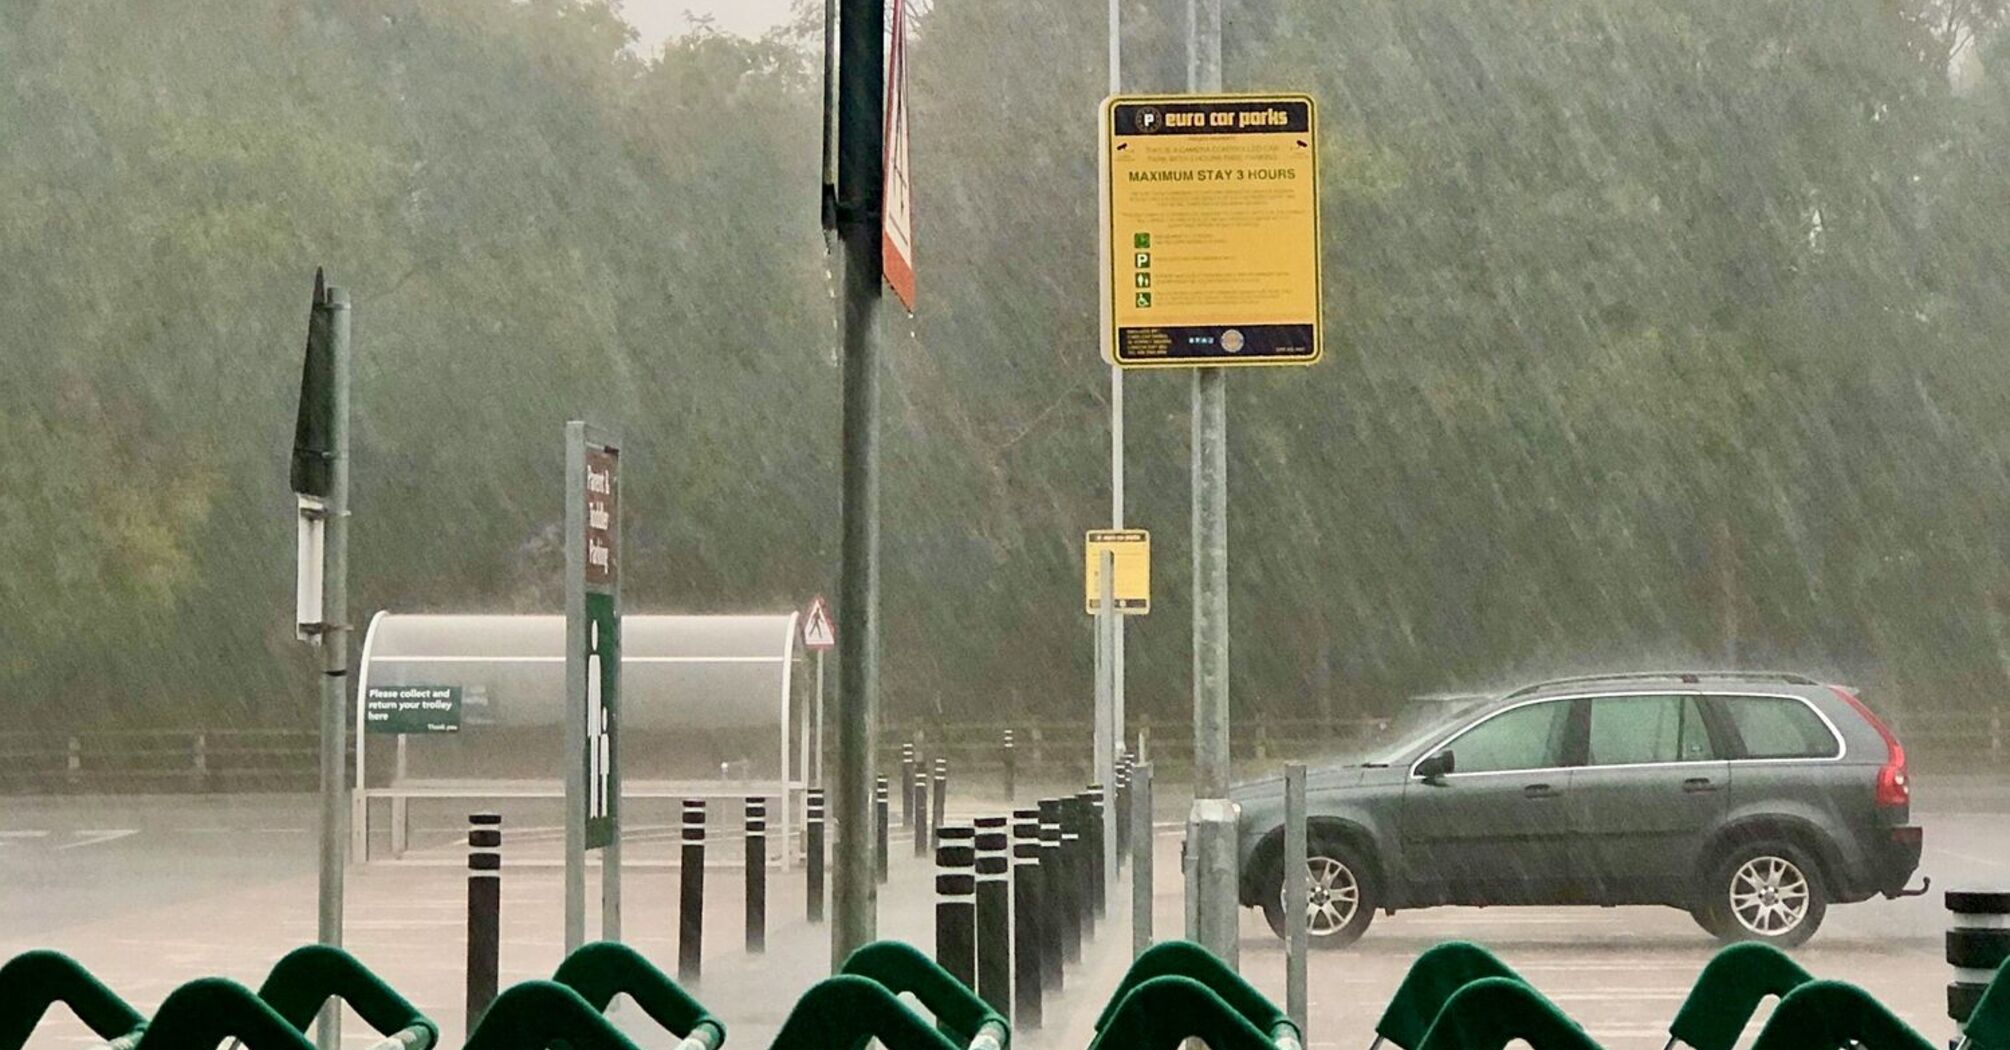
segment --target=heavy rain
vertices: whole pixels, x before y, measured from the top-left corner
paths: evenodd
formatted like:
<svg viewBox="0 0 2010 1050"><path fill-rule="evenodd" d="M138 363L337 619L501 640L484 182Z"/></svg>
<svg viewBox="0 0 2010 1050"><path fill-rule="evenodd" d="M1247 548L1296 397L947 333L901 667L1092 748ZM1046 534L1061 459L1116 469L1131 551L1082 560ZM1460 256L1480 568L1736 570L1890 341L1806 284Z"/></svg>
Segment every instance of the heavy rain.
<svg viewBox="0 0 2010 1050"><path fill-rule="evenodd" d="M1120 1050L1197 1039L1216 1050L1778 1047L2010 1047L2010 0L175 0L0 0L0 1049L608 1047Z"/></svg>

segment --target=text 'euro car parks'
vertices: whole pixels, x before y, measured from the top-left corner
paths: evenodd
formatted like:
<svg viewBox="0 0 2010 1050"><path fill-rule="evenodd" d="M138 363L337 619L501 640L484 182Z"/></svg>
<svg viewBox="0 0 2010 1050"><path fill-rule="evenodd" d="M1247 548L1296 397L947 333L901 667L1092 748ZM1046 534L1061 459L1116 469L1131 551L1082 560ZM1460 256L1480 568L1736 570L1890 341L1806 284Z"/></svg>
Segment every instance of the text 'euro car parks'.
<svg viewBox="0 0 2010 1050"><path fill-rule="evenodd" d="M1316 117L1313 101L1305 95L1115 96L1104 102L1101 154L1106 357L1123 368L1311 364L1321 356L1320 279Z"/></svg>

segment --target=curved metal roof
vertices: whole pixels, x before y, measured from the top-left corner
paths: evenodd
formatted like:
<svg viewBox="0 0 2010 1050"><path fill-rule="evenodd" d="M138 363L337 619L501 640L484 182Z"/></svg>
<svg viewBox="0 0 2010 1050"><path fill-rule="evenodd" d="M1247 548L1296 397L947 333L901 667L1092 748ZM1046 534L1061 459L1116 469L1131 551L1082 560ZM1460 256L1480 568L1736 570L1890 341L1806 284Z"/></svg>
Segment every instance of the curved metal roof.
<svg viewBox="0 0 2010 1050"><path fill-rule="evenodd" d="M787 723L789 666L797 651L796 613L718 616L625 614L622 618L622 724L635 728L716 729L771 727ZM464 725L540 726L560 724L564 700L565 617L552 615L398 614L385 612L373 617L361 653L359 686L412 685L462 686Z"/></svg>

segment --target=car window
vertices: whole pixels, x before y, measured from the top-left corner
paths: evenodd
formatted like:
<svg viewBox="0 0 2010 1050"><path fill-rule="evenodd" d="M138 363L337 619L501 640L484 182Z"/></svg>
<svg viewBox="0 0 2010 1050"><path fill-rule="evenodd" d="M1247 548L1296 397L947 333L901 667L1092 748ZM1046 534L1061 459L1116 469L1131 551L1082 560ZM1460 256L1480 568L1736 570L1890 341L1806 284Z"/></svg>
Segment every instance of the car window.
<svg viewBox="0 0 2010 1050"><path fill-rule="evenodd" d="M1838 756L1838 742L1816 713L1800 700L1776 697L1726 697L1722 703L1743 743L1744 756L1750 758L1825 758Z"/></svg>
<svg viewBox="0 0 2010 1050"><path fill-rule="evenodd" d="M1519 707L1496 715L1457 737L1449 746L1455 755L1455 772L1460 773L1495 772L1560 766L1571 706L1570 701L1552 701Z"/></svg>
<svg viewBox="0 0 2010 1050"><path fill-rule="evenodd" d="M1711 760L1718 757L1709 737L1697 699L1686 695L1601 697L1592 700L1588 742L1588 762L1593 765L1613 765Z"/></svg>

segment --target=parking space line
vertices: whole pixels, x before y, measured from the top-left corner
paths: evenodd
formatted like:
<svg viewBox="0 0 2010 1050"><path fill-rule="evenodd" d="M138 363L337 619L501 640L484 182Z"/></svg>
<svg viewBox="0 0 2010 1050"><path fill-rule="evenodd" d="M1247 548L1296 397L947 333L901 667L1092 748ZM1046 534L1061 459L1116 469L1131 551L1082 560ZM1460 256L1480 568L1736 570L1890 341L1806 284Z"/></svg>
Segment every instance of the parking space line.
<svg viewBox="0 0 2010 1050"><path fill-rule="evenodd" d="M138 829L105 829L101 830L82 830L74 832L78 839L53 848L57 851L64 851L107 843L138 834Z"/></svg>

